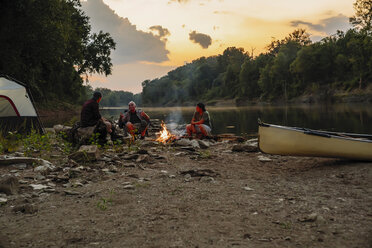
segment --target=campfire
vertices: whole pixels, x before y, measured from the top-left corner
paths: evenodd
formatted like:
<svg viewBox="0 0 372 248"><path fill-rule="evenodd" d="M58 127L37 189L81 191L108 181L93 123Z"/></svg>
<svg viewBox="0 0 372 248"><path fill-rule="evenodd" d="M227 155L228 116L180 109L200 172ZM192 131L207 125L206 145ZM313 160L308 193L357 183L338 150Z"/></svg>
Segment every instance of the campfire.
<svg viewBox="0 0 372 248"><path fill-rule="evenodd" d="M168 131L164 122L162 120L161 127L162 127L159 133L158 132L158 137L155 141L161 142L161 143L165 144L171 142L176 139L176 136L172 134Z"/></svg>

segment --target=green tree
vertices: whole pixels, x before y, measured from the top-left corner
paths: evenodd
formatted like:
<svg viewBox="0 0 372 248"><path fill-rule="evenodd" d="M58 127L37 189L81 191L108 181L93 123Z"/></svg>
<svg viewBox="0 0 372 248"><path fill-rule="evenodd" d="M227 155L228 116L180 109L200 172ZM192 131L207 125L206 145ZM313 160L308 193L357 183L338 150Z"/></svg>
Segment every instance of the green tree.
<svg viewBox="0 0 372 248"><path fill-rule="evenodd" d="M1 0L2 11L0 17L0 73L6 74L26 83L30 86L32 92L37 101L46 101L54 99L68 100L72 102L76 101L83 92L83 75L95 72L107 75L111 73L112 64L110 58L110 51L115 48L115 43L107 33L91 34L91 29L88 17L82 12L79 0Z"/></svg>
<svg viewBox="0 0 372 248"><path fill-rule="evenodd" d="M370 32L372 27L372 0L356 0L355 4L354 2L355 15L349 19L350 23L355 27L359 29L365 30Z"/></svg>

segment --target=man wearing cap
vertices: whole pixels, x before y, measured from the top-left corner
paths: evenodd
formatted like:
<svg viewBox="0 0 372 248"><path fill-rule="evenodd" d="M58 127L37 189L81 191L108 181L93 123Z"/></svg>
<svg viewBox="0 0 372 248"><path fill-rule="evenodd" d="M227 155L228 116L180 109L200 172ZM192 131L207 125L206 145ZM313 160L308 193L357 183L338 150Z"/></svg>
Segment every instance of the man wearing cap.
<svg viewBox="0 0 372 248"><path fill-rule="evenodd" d="M126 132L134 136L136 132L137 129L140 134L141 132L141 140L145 137L147 129L150 123L150 118L146 113L141 110L137 110L135 102L131 101L128 105L128 111L124 114L120 113L119 123L119 127L124 128Z"/></svg>
<svg viewBox="0 0 372 248"><path fill-rule="evenodd" d="M84 103L82 108L81 115L81 127L88 127L97 125L99 121L102 121L106 126L107 132L110 133L112 132L112 126L110 122L99 114L99 102L100 102L102 98L102 94L99 92L94 92L92 99L89 100Z"/></svg>

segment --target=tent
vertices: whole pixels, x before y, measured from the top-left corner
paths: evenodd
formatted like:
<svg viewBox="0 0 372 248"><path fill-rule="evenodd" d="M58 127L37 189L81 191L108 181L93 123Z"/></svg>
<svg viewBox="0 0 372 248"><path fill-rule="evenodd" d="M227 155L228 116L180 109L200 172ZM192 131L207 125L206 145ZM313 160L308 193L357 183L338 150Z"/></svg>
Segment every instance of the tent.
<svg viewBox="0 0 372 248"><path fill-rule="evenodd" d="M16 131L20 133L28 132L32 129L34 129L38 132L42 133L44 132L43 127L36 110L32 100L31 95L26 85L8 76L0 75L0 133L5 134L10 131Z"/></svg>

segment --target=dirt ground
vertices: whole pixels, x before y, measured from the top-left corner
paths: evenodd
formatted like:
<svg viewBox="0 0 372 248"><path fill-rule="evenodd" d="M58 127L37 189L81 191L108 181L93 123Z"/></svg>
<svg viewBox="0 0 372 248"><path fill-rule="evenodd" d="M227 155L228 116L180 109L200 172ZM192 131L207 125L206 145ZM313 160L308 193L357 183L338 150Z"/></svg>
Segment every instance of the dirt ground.
<svg viewBox="0 0 372 248"><path fill-rule="evenodd" d="M321 158L295 157L263 155L271 161L259 161L259 152L232 152L232 143L218 142L205 149L198 150L164 146L143 147L135 152L125 149L118 153L108 150L103 153L102 159L96 162L76 164L66 160L59 165L57 170L41 174L36 172L29 166L24 169L16 169L11 166L0 166L1 176L12 175L19 180L19 194L2 196L8 201L0 206L0 247L333 247L372 247L372 163ZM30 184L47 185L45 189L31 189ZM142 161L137 157L147 155Z"/></svg>

